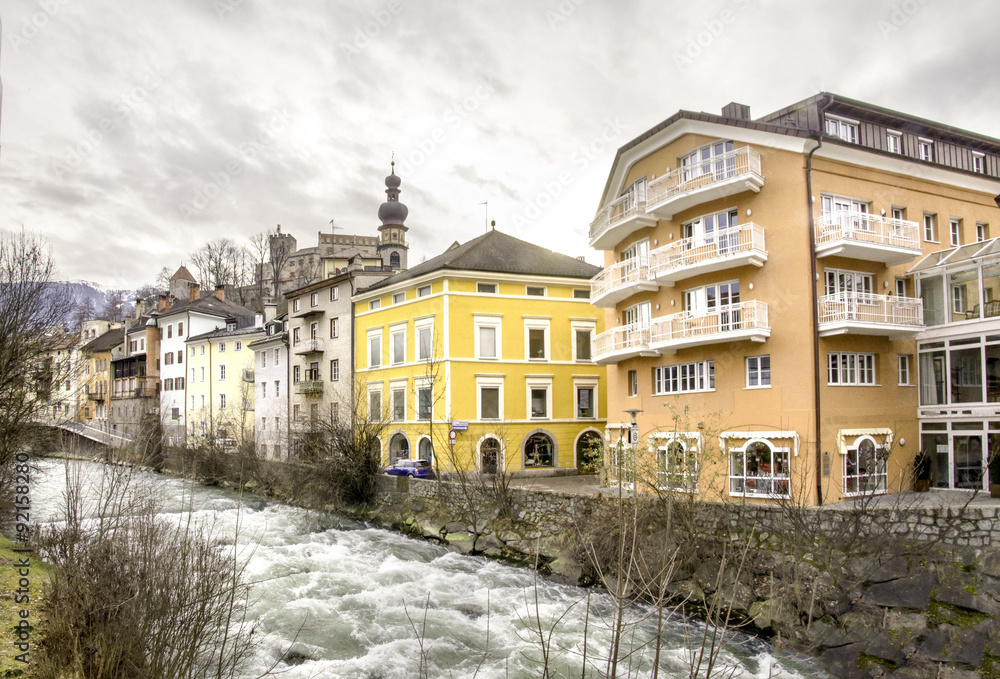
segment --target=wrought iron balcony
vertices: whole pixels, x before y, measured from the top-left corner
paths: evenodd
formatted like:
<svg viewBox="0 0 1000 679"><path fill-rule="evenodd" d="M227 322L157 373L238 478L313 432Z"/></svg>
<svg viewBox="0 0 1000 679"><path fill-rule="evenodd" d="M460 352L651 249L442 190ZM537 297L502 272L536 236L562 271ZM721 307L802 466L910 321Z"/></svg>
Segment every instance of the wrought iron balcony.
<svg viewBox="0 0 1000 679"><path fill-rule="evenodd" d="M839 256L870 261L877 261L889 265L909 262L922 254L919 239L919 225L915 222L889 218L878 215L842 210L821 215L816 236L816 257Z"/></svg>
<svg viewBox="0 0 1000 679"><path fill-rule="evenodd" d="M818 300L818 323L820 336L829 336L841 334L855 334L886 337L893 339L912 337L924 330L922 299L855 292L829 294Z"/></svg>
<svg viewBox="0 0 1000 679"><path fill-rule="evenodd" d="M292 345L293 353L298 355L312 353L323 353L323 344L322 340L316 339L306 339Z"/></svg>
<svg viewBox="0 0 1000 679"><path fill-rule="evenodd" d="M296 384L296 393L307 396L318 396L323 394L323 382L319 380L308 380L306 381L301 381Z"/></svg>

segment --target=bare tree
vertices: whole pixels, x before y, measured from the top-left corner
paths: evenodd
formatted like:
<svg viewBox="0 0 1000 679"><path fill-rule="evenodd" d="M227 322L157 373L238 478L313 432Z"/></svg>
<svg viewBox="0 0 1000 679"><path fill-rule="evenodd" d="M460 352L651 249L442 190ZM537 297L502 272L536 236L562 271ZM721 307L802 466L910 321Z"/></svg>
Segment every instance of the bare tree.
<svg viewBox="0 0 1000 679"><path fill-rule="evenodd" d="M198 271L199 282L202 287L207 289L220 285L237 285L239 262L242 248L232 239L220 238L208 242L190 255L191 262Z"/></svg>
<svg viewBox="0 0 1000 679"><path fill-rule="evenodd" d="M299 281L298 286L306 286L323 279L323 271L322 260L318 255L314 258L311 254L308 258L302 258L298 274Z"/></svg>
<svg viewBox="0 0 1000 679"><path fill-rule="evenodd" d="M270 246L267 232L262 231L252 235L247 246L248 258L252 266L252 282L256 289L258 299L263 299L264 295L264 286L265 270L270 258Z"/></svg>
<svg viewBox="0 0 1000 679"><path fill-rule="evenodd" d="M110 289L105 294L105 306L101 313L101 317L105 320L113 322L120 322L130 313L129 296L129 291L122 289Z"/></svg>
<svg viewBox="0 0 1000 679"><path fill-rule="evenodd" d="M170 282L172 274L170 270L166 267L162 267L158 273L154 282L155 285L161 292L169 290Z"/></svg>
<svg viewBox="0 0 1000 679"><path fill-rule="evenodd" d="M52 384L60 379L59 364L45 361L49 352L64 335L53 331L72 310L73 301L66 287L52 285L56 275L55 263L48 246L42 238L23 229L20 233L0 232L0 502L9 503L14 495L11 489L14 456L31 440L40 411L46 404Z"/></svg>
<svg viewBox="0 0 1000 679"><path fill-rule="evenodd" d="M73 329L79 329L84 321L91 320L95 317L96 311L94 303L92 299L88 297L83 297L75 302L75 308L73 312Z"/></svg>
<svg viewBox="0 0 1000 679"><path fill-rule="evenodd" d="M273 299L277 300L279 296L281 274L290 258L294 253L294 246L293 242L287 234L281 234L269 231L268 234L268 240L269 258L273 283Z"/></svg>

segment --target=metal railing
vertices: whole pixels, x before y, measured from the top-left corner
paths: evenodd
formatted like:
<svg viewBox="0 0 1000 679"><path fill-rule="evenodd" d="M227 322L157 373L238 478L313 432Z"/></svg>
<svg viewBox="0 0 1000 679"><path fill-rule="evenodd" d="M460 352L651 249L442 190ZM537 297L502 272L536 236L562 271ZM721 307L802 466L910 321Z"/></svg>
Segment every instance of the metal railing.
<svg viewBox="0 0 1000 679"><path fill-rule="evenodd" d="M922 299L916 298L878 295L869 293L851 292L843 292L826 295L819 299L818 319L820 324L828 323L849 322L888 325L902 325L920 327L924 326Z"/></svg>
<svg viewBox="0 0 1000 679"><path fill-rule="evenodd" d="M652 250L649 257L649 272L654 278L675 269L754 250L765 252L765 239L763 226L751 222L719 230L708 236L686 238Z"/></svg>
<svg viewBox="0 0 1000 679"><path fill-rule="evenodd" d="M851 240L856 242L919 250L919 225L915 222L884 217L879 215L854 212L847 210L839 210L822 215L817 240L817 246L839 240Z"/></svg>
<svg viewBox="0 0 1000 679"><path fill-rule="evenodd" d="M243 381L248 382L255 382L255 369L250 369L244 368L242 372L242 377Z"/></svg>
<svg viewBox="0 0 1000 679"><path fill-rule="evenodd" d="M647 257L635 257L615 264L603 270L592 278L590 282L591 288L591 300L597 299L619 288L635 283L649 280L649 263Z"/></svg>
<svg viewBox="0 0 1000 679"><path fill-rule="evenodd" d="M595 337L592 342L592 354L596 360L610 354L626 350L648 348L650 337L650 328L648 324L631 324L606 330Z"/></svg>
<svg viewBox="0 0 1000 679"><path fill-rule="evenodd" d="M320 352L322 351L322 341L315 338L306 338L308 339L301 340L297 343L293 344L293 352L301 354L301 353Z"/></svg>
<svg viewBox="0 0 1000 679"><path fill-rule="evenodd" d="M680 168L651 181L646 187L644 197L631 191L600 209L591 224L589 236L592 240L609 226L631 215L646 213L648 208L685 193L734 179L747 174L755 176L762 180L760 155L754 148L745 146L715 157Z"/></svg>
<svg viewBox="0 0 1000 679"><path fill-rule="evenodd" d="M651 320L651 345L666 344L676 340L750 330L769 330L768 311L767 304L756 299L743 302L721 306L707 312L682 312Z"/></svg>

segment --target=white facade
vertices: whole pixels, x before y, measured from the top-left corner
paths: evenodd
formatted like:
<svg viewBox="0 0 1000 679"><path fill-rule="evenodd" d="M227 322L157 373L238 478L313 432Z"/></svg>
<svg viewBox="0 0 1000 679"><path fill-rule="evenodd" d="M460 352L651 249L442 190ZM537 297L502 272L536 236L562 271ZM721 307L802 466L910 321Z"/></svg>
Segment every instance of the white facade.
<svg viewBox="0 0 1000 679"><path fill-rule="evenodd" d="M268 459L288 459L288 406L290 385L287 334L284 329L285 321L279 319L267 325L268 336L252 344L255 353L254 366L255 408L255 433L258 452Z"/></svg>

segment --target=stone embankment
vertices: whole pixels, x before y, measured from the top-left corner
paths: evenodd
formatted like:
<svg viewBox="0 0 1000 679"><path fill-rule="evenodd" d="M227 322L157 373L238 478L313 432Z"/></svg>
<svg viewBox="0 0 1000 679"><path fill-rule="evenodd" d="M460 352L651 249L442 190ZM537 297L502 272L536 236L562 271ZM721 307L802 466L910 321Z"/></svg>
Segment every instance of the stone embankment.
<svg viewBox="0 0 1000 679"><path fill-rule="evenodd" d="M605 537L594 533L615 533L616 516L641 517L636 524L641 541L663 551L667 545L698 558L676 560L666 591L691 614L718 619L728 613L732 624L817 656L833 677L932 677L945 678L1000 677L1000 507L904 508L899 506L817 510L744 504L730 505L685 502L669 509L661 499L595 497L541 490L474 488L453 482L431 482L385 477L376 518L411 534L441 543L454 550L538 566L547 574L573 584L599 584L601 572L613 573L614 563L592 564L580 543ZM642 514L631 514L634 502L647 505ZM620 514L620 501L631 509Z"/></svg>

